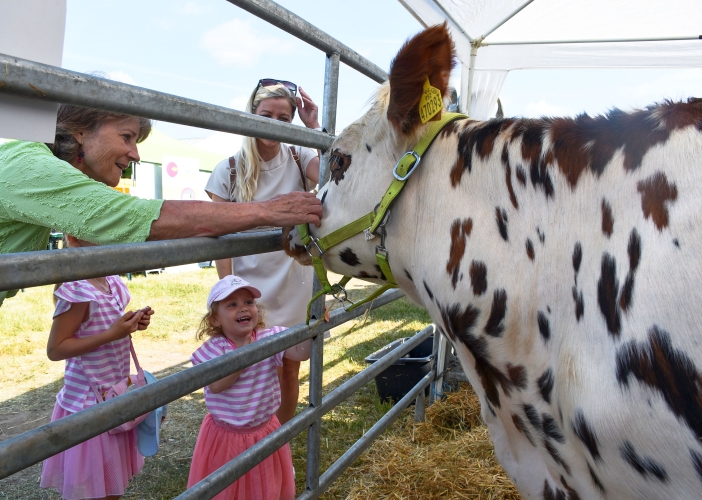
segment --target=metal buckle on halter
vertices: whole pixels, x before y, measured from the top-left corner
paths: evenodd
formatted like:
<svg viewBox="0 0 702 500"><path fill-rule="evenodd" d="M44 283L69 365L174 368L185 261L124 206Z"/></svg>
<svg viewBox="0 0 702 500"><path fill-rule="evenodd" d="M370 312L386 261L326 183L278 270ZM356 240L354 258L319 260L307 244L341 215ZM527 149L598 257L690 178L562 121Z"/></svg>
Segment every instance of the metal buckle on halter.
<svg viewBox="0 0 702 500"><path fill-rule="evenodd" d="M344 287L338 283L333 285L332 286L332 290L331 294L335 300L343 304L343 303L347 302L352 305L355 303L348 298L348 294Z"/></svg>
<svg viewBox="0 0 702 500"><path fill-rule="evenodd" d="M311 242L306 245L305 246L306 249L310 257L321 257L325 252L320 246L318 242L319 240L316 238L310 236L311 240ZM317 255L313 255L311 249L313 245L317 250L320 253Z"/></svg>
<svg viewBox="0 0 702 500"><path fill-rule="evenodd" d="M414 151L408 151L402 156L393 169L393 174L396 179L401 182L407 180L419 164L422 158ZM413 156L415 159L414 163L409 168L405 176L400 176L397 172L398 167L407 154Z"/></svg>
<svg viewBox="0 0 702 500"><path fill-rule="evenodd" d="M388 257L388 251L384 246L380 245L379 245L377 246L376 247L376 254L380 254L387 259Z"/></svg>
<svg viewBox="0 0 702 500"><path fill-rule="evenodd" d="M376 233L372 233L369 228L364 229L363 233L366 241L369 241L375 238L377 234L382 234L381 229L384 229L384 226L388 223L390 214L390 210L386 210L385 214L383 218L376 229ZM378 203L374 209L374 213L377 214L380 203Z"/></svg>

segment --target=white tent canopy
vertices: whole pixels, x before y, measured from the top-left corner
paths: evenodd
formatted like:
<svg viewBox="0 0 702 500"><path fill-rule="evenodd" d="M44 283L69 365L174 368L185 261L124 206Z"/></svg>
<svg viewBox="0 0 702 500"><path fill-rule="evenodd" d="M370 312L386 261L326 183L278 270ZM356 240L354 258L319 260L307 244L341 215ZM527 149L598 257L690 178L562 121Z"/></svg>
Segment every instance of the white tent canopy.
<svg viewBox="0 0 702 500"><path fill-rule="evenodd" d="M515 69L614 68L663 68L702 67L702 0L399 0L425 27L447 21L456 45L457 54L463 65L462 96L470 95L470 99L461 99L462 107L470 105L470 116L479 119L487 119L495 108L496 101L508 72Z"/></svg>

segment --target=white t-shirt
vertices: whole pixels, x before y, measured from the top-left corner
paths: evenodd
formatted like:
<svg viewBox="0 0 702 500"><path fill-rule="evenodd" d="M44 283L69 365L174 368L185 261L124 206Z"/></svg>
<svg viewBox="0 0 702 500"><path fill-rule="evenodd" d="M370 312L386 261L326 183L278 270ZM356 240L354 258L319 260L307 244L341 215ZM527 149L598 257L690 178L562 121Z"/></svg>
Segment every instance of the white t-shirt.
<svg viewBox="0 0 702 500"><path fill-rule="evenodd" d="M262 297L256 301L263 304L266 310L265 321L269 324L290 327L305 322L307 305L312 295L313 267L309 266L302 266L282 251L263 254L232 258L232 273L243 278L261 291ZM281 143L280 151L271 161L261 162L257 190L252 201L265 201L277 195L304 190L298 167L291 153L288 145ZM229 159L227 158L216 165L205 187L206 192L224 199L229 199L230 184ZM316 151L304 147L294 146L305 173L310 161L317 156Z"/></svg>

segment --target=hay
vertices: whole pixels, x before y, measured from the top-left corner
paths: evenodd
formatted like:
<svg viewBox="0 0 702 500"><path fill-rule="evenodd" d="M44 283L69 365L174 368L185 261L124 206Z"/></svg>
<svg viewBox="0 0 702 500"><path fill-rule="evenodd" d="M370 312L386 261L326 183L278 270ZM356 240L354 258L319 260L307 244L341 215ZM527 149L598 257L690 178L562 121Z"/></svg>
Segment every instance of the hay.
<svg viewBox="0 0 702 500"><path fill-rule="evenodd" d="M412 416L409 411L402 426L389 435L382 437L363 455L352 469L352 484L346 500L393 499L520 499L516 489L494 458L494 450L487 431L480 418L480 408L478 398L467 385L462 384L461 390L450 394L444 401L438 402L427 409L426 422L418 424L411 421Z"/></svg>

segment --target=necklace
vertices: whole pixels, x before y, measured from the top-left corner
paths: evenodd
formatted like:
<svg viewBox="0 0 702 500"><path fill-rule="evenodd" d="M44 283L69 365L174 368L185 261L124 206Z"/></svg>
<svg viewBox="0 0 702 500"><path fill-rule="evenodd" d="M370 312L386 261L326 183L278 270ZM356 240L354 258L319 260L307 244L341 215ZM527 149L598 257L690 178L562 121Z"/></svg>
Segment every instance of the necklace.
<svg viewBox="0 0 702 500"><path fill-rule="evenodd" d="M91 278L87 280L90 281L95 287L99 291L105 294L110 294L111 290L106 278L102 278L104 281L104 283L97 280L99 279L96 278Z"/></svg>

